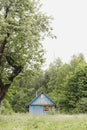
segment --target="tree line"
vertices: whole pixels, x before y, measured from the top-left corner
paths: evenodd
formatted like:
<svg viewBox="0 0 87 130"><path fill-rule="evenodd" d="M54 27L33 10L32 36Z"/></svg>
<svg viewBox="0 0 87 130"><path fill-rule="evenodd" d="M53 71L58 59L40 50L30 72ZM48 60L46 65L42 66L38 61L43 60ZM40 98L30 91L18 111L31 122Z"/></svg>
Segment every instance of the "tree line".
<svg viewBox="0 0 87 130"><path fill-rule="evenodd" d="M23 76L19 77L16 78L11 86L10 90L7 95L3 104L4 110L5 112L5 108L9 108L9 106L11 110L15 112L27 112L29 103L34 97L35 97L36 91L38 95L41 91L44 91L55 103L57 108L55 110L61 113L86 113L87 111L87 64L83 55L84 54L81 54L77 55L73 55L69 63L63 63L60 58L56 59L54 62L49 65L48 69L44 70L38 69L40 70L34 73L35 74L30 74L29 70L25 72Z"/></svg>

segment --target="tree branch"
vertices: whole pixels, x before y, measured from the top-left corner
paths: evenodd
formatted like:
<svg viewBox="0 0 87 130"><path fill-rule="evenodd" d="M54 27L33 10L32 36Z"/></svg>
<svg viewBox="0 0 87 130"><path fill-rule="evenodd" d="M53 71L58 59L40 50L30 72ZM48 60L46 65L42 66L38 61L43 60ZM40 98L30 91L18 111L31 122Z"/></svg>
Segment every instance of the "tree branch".
<svg viewBox="0 0 87 130"><path fill-rule="evenodd" d="M17 66L19 67L14 68L14 70L11 75L10 75L8 79L10 79L8 80L12 82L15 77L22 71L22 66Z"/></svg>
<svg viewBox="0 0 87 130"><path fill-rule="evenodd" d="M6 8L5 11L5 20L7 18L9 10L12 5L13 2L11 0L9 4Z"/></svg>
<svg viewBox="0 0 87 130"><path fill-rule="evenodd" d="M9 79L8 77L9 81L11 81L12 82L15 77L22 71L23 67L22 66L17 64L14 59L11 58L11 56L6 56L7 61L10 66L14 68L13 72L12 73L9 77Z"/></svg>
<svg viewBox="0 0 87 130"><path fill-rule="evenodd" d="M7 45L7 40L9 37L9 33L7 33L7 35L4 39L0 46L0 65L1 65L3 54L5 47L6 43Z"/></svg>

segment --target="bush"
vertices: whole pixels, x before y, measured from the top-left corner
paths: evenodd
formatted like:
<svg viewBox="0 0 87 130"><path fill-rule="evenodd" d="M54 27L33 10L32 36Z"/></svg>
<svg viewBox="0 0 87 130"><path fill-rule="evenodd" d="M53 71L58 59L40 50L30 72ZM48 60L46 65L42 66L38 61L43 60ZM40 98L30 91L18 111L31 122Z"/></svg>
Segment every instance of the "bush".
<svg viewBox="0 0 87 130"><path fill-rule="evenodd" d="M3 104L2 102L1 114L9 114L13 113L13 110L9 102L7 101L9 100L4 99Z"/></svg>

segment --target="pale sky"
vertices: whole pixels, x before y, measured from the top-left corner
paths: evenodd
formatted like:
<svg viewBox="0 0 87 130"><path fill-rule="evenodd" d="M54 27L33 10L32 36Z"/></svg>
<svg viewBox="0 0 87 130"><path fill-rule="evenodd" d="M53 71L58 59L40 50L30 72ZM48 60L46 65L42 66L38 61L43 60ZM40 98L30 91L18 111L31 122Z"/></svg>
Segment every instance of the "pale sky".
<svg viewBox="0 0 87 130"><path fill-rule="evenodd" d="M45 12L49 15L53 16L54 18L52 26L53 26L55 35L57 36L57 39L49 39L47 38L44 42L44 47L46 50L46 56L45 54L46 60L46 66L47 66L57 58L60 57L63 62L69 62L73 54L78 55L76 54L82 53L84 54L86 61L87 59L87 0L41 0L41 1L43 4L43 8L44 12Z"/></svg>

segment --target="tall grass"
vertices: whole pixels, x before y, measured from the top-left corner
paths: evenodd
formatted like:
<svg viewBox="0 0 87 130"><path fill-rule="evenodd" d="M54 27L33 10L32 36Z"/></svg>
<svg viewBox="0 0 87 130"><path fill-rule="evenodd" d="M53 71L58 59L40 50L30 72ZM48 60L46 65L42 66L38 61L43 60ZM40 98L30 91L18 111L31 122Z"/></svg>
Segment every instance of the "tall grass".
<svg viewBox="0 0 87 130"><path fill-rule="evenodd" d="M13 115L0 115L0 130L87 130L87 115L56 115L40 116L31 116L28 114L15 114Z"/></svg>

